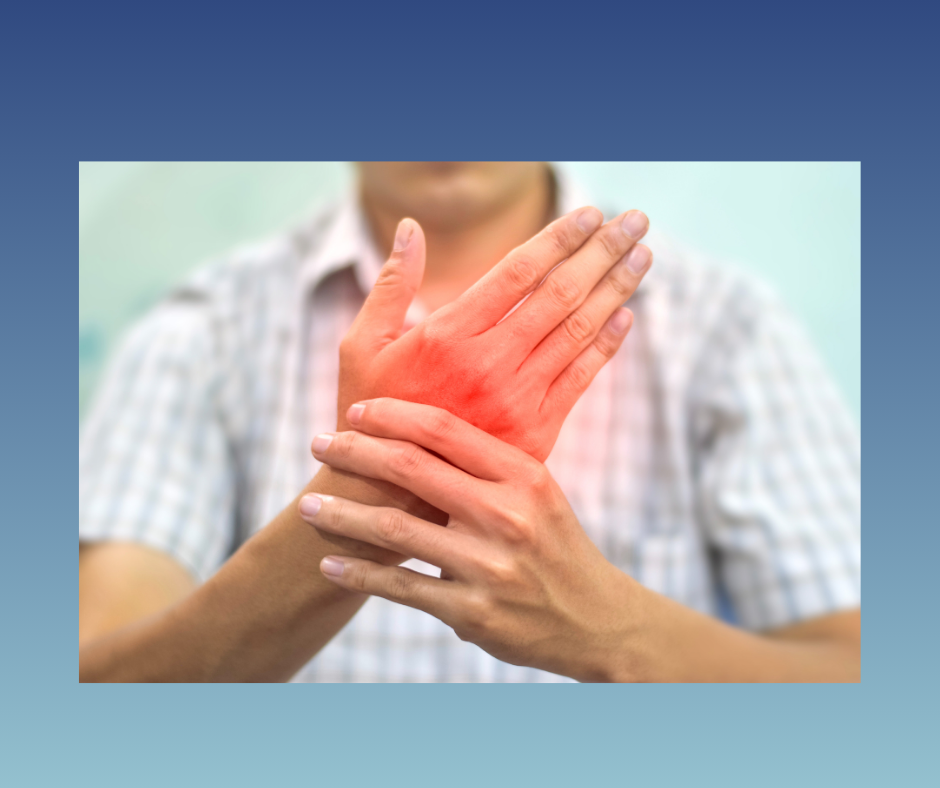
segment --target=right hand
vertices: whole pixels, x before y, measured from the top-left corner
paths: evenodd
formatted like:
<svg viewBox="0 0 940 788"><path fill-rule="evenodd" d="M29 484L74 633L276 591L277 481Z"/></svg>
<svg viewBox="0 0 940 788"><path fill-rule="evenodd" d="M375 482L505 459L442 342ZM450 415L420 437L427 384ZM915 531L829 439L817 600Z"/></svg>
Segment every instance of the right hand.
<svg viewBox="0 0 940 788"><path fill-rule="evenodd" d="M386 396L441 408L543 461L548 457L567 414L607 360L617 351L632 324L632 313L622 307L649 268L651 252L637 242L649 229L645 214L631 210L601 227L603 217L596 208L584 208L561 217L508 255L457 300L433 313L413 329L403 333L404 316L420 285L425 261L425 240L419 224L406 218L398 226L394 250L340 348L339 431L350 428L344 417L351 403Z"/></svg>

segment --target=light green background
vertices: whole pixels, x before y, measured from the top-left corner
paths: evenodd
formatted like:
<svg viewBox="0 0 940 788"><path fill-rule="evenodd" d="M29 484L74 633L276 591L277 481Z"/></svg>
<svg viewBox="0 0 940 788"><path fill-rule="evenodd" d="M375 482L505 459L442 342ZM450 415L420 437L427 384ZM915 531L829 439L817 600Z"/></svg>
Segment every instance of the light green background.
<svg viewBox="0 0 940 788"><path fill-rule="evenodd" d="M860 413L860 163L581 163L567 165L598 204L645 210L654 226L682 243L756 275L773 286L805 324L857 417ZM79 411L80 419L107 357L125 328L175 282L200 263L293 224L339 191L353 177L349 165L333 163L80 163L79 168Z"/></svg>

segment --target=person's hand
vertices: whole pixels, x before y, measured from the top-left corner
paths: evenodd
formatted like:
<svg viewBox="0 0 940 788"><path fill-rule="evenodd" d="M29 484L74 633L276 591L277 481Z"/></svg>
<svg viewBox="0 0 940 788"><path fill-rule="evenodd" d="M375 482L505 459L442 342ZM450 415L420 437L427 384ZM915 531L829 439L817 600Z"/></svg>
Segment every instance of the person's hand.
<svg viewBox="0 0 940 788"><path fill-rule="evenodd" d="M406 313L422 281L426 245L420 225L406 218L399 225L392 254L340 347L337 430L349 429L345 415L351 403L383 396L442 407L541 460L548 456L566 415L632 325L632 314L621 306L632 294L651 263L650 249L635 243L649 228L644 213L629 211L601 227L603 216L594 208L584 208L561 217L511 253L455 302L438 310L408 332L403 331ZM397 486L324 465L316 482L331 493L370 504L392 505L439 524L447 522L446 513ZM321 534L344 552L392 564L402 562L403 556L320 530Z"/></svg>
<svg viewBox="0 0 940 788"><path fill-rule="evenodd" d="M317 458L329 465L404 487L450 515L448 526L443 528L393 508L374 507L335 497L309 495L306 520L319 529L370 543L441 567L442 579L358 558L331 556L320 562L323 575L347 590L375 595L425 611L452 627L461 639L471 641L502 661L535 667L582 680L603 680L622 673L623 644L628 636L635 583L606 560L585 533L547 468L523 451L497 439L441 409L385 398L352 405L347 416L355 430L317 437ZM606 328L599 338L602 348L617 345L621 339Z"/></svg>
<svg viewBox="0 0 940 788"><path fill-rule="evenodd" d="M621 306L632 294L652 261L649 249L636 243L648 230L647 218L639 211L626 212L601 228L602 216L594 207L581 209L558 219L505 258L456 301L440 309L403 334L405 314L422 280L426 241L416 221L404 218L398 228L393 252L340 348L339 430L348 429L344 416L351 403L378 397L390 397L440 407L541 460L548 457L565 417L614 348L614 337L623 337L632 323L632 314ZM610 333L598 334L609 320Z"/></svg>

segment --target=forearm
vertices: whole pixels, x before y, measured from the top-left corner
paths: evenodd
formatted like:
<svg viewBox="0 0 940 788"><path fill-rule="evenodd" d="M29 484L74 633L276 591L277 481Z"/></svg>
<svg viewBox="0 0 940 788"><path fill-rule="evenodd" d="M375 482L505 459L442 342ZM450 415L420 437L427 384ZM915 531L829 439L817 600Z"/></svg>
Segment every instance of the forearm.
<svg viewBox="0 0 940 788"><path fill-rule="evenodd" d="M420 516L434 517L436 512L412 495L393 487L323 468L300 495L267 526L243 545L211 579L177 604L160 613L94 639L79 647L79 681L287 681L349 621L367 597L340 589L324 579L317 566L325 555L355 555L386 563L400 562L404 557L357 541L324 535L299 518L298 498L311 492L349 497L384 505L396 505Z"/></svg>
<svg viewBox="0 0 940 788"><path fill-rule="evenodd" d="M661 682L851 682L860 680L860 647L856 638L830 636L786 638L755 634L728 625L644 588L630 578L632 586L631 621L624 628L621 651L607 660L607 679L620 681Z"/></svg>

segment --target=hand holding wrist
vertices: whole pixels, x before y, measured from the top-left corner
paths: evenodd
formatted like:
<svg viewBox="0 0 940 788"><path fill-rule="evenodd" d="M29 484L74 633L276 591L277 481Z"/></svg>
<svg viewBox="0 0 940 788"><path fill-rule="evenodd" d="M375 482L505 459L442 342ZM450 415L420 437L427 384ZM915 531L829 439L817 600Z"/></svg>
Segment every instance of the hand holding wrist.
<svg viewBox="0 0 940 788"><path fill-rule="evenodd" d="M364 477L351 472L324 465L305 490L299 503L301 516L304 516L304 499L312 493L357 501L368 505L394 507L427 521L443 526L447 524L447 514L431 506L414 494L398 486L385 481ZM330 549L342 554L375 561L387 565L399 564L407 560L407 556L358 540L317 529L321 537L334 546Z"/></svg>
<svg viewBox="0 0 940 788"><path fill-rule="evenodd" d="M324 500L316 515L305 519L321 531L361 540L442 568L441 580L354 557L331 556L320 565L325 577L345 589L378 595L428 612L452 627L460 638L472 641L499 659L594 682L629 674L621 655L633 628L631 594L636 584L605 560L584 532L545 466L519 450L435 408L388 399L370 400L361 415L357 431L340 433L319 444L318 459L334 467L403 485L451 516L446 530L392 508L368 506L340 497Z"/></svg>

